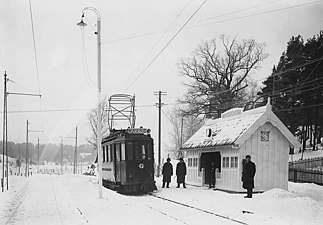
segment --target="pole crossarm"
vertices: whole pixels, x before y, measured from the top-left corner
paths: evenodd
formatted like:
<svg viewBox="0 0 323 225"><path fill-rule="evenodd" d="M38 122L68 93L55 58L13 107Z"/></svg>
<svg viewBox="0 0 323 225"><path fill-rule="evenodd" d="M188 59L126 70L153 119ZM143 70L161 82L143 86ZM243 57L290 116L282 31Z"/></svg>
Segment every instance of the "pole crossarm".
<svg viewBox="0 0 323 225"><path fill-rule="evenodd" d="M17 95L32 96L41 97L41 95L39 94L26 93L22 93L10 92L5 93L8 95Z"/></svg>
<svg viewBox="0 0 323 225"><path fill-rule="evenodd" d="M35 130L28 130L28 132L42 132L43 133L45 131Z"/></svg>

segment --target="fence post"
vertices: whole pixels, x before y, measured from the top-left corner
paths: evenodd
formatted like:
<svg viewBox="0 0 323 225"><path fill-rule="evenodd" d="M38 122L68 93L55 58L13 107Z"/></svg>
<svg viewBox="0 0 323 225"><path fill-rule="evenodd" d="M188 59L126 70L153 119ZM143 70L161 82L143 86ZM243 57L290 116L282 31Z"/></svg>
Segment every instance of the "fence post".
<svg viewBox="0 0 323 225"><path fill-rule="evenodd" d="M294 182L297 182L297 170L298 169L294 168Z"/></svg>

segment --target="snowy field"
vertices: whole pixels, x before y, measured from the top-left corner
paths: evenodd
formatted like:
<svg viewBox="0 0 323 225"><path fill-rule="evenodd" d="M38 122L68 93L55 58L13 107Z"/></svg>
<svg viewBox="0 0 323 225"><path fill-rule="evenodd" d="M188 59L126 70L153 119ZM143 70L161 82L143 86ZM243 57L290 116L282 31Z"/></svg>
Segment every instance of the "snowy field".
<svg viewBox="0 0 323 225"><path fill-rule="evenodd" d="M160 198L148 195L140 196L131 196L121 195L107 189L103 188L103 199L98 199L97 181L95 177L68 174L60 175L37 174L28 178L17 176L10 176L10 184L9 191L0 192L0 224L26 224L30 225L57 224L75 225L84 224L138 224L142 225L149 224L253 224L314 224L322 224L323 218L323 187L313 184L307 184L289 183L289 191L274 189L261 194L255 194L253 199L245 199L242 194L231 194L202 187L175 188L175 182L171 182L171 188L162 190L159 179L157 179L158 190L153 194ZM242 213L246 211L251 213Z"/></svg>

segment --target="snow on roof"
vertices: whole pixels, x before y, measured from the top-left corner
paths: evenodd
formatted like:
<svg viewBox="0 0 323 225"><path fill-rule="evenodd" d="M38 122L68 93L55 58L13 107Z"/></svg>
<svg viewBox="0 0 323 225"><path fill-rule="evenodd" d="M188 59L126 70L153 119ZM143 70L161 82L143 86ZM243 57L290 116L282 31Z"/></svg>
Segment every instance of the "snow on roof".
<svg viewBox="0 0 323 225"><path fill-rule="evenodd" d="M207 121L205 125L201 128L188 140L183 144L182 149L196 148L205 147L219 146L228 145L234 145L236 140L243 135L243 133L249 129L266 111L266 106L262 107L239 113L241 114L225 117L224 117ZM233 110L229 110L231 114Z"/></svg>

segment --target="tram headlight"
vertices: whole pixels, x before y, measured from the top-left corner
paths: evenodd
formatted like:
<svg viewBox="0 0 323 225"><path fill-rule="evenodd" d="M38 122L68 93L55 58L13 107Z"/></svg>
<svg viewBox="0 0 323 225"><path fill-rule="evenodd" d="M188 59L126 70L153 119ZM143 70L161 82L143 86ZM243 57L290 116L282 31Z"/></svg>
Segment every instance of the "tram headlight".
<svg viewBox="0 0 323 225"><path fill-rule="evenodd" d="M137 166L141 169L144 169L145 166L144 163L141 163Z"/></svg>

